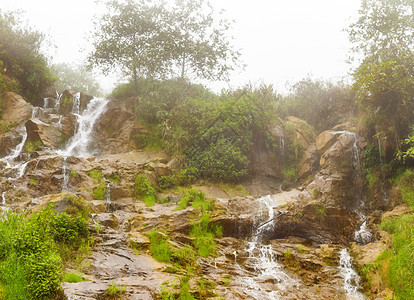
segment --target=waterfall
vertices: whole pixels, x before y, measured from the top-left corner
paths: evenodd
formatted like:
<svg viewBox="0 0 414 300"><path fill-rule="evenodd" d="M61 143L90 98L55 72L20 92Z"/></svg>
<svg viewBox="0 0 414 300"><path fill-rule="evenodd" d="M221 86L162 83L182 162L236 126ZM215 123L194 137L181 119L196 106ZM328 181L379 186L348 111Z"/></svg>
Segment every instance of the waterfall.
<svg viewBox="0 0 414 300"><path fill-rule="evenodd" d="M5 196L6 192L4 192L6 191L2 192L2 197L1 195L2 198L1 206L2 204L2 206L6 206L6 200Z"/></svg>
<svg viewBox="0 0 414 300"><path fill-rule="evenodd" d="M57 152L63 156L73 156L84 157L92 154L91 145L92 134L95 123L99 118L105 111L108 100L103 98L93 98L89 103L86 109L79 115L77 120L78 124L76 132L72 138L68 142L64 150Z"/></svg>
<svg viewBox="0 0 414 300"><path fill-rule="evenodd" d="M56 100L55 107L54 106L55 110L59 110L61 99L63 95L64 94L60 94L60 96L59 94Z"/></svg>
<svg viewBox="0 0 414 300"><path fill-rule="evenodd" d="M358 291L360 278L354 269L352 264L352 260L347 250L345 248L340 251L340 261L339 270L340 270L339 274L344 280L344 289L346 293L347 299L358 300L362 300L366 298Z"/></svg>
<svg viewBox="0 0 414 300"><path fill-rule="evenodd" d="M366 244L372 241L372 233L367 230L366 225L366 215L362 212L365 205L365 196L363 192L363 182L361 166L360 155L360 150L357 144L358 138L356 134L351 132L345 131L339 131L334 133L345 134L353 138L353 143L351 151L352 155L353 179L353 184L355 189L354 193L355 193L356 202L357 206L355 211L359 216L362 221L360 227L354 234L354 239L357 243L362 244Z"/></svg>
<svg viewBox="0 0 414 300"><path fill-rule="evenodd" d="M266 233L274 229L274 208L279 204L269 195L257 199L259 206L259 211L255 223L255 227L253 231L253 238L248 244L247 251L249 255L248 258L253 265L257 277L244 277L244 283L246 284L244 292L255 299L279 299L279 292L298 285L297 281L289 277L283 270L282 266L278 263L276 254L271 245L269 244L266 245L261 243L263 240ZM276 282L277 289L270 292L263 289L258 282L263 282L263 278L272 278L272 282ZM263 225L257 227L258 223Z"/></svg>
<svg viewBox="0 0 414 300"><path fill-rule="evenodd" d="M47 98L44 98L44 103L43 108L48 108L49 98L45 97Z"/></svg>

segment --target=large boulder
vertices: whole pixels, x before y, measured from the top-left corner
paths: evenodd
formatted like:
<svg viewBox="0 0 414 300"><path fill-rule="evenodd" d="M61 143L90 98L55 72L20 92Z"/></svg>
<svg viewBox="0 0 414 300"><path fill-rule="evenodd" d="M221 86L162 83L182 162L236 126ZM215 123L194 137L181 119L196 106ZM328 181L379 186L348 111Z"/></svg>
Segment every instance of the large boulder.
<svg viewBox="0 0 414 300"><path fill-rule="evenodd" d="M33 109L32 105L24 100L22 96L12 92L6 92L4 98L4 102L5 104L3 114L3 118L0 122L1 125L4 126L7 124L11 124L20 125L31 117Z"/></svg>
<svg viewBox="0 0 414 300"><path fill-rule="evenodd" d="M359 156L358 138L356 134L346 131L325 131L318 136L316 140L316 150L320 156L319 164L320 168L319 172L315 175L314 179L307 187L308 191L312 194L316 195L327 203L334 205L343 205L347 207L355 206L361 196L363 185L361 174Z"/></svg>
<svg viewBox="0 0 414 300"><path fill-rule="evenodd" d="M55 127L45 123L37 119L30 119L25 123L27 134L28 134L27 141L31 142L34 141L40 141L45 146L49 148L55 149L59 147L61 143L62 139L62 133Z"/></svg>
<svg viewBox="0 0 414 300"><path fill-rule="evenodd" d="M300 119L292 116L289 116L286 121L284 125L285 125L286 136L296 143L297 143L304 149L308 149L311 145L315 143L316 135L315 131L310 125L306 123L306 121Z"/></svg>
<svg viewBox="0 0 414 300"><path fill-rule="evenodd" d="M141 142L139 137L144 137L149 134L149 133L145 126L136 120L134 113L130 111L130 109L123 107L119 101L111 101L108 105L106 112L103 115L98 121L95 128L97 132L96 136L100 151L104 153L116 153L127 152L136 149L143 148L144 144Z"/></svg>

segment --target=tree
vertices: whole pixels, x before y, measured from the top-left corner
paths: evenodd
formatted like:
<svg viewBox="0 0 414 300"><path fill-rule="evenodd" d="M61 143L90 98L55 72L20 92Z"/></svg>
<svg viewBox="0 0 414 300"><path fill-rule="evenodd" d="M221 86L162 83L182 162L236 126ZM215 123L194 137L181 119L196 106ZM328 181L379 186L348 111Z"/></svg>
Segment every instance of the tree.
<svg viewBox="0 0 414 300"><path fill-rule="evenodd" d="M232 48L226 37L226 33L229 28L229 23L224 20L214 21L212 9L205 14L203 8L208 5L202 0L176 1L173 5L169 5L163 0L154 3L149 0L114 0L106 3L109 11L96 23L93 43L94 49L89 56L89 65L100 67L104 73L112 72L116 67L120 67L125 74L130 75L137 86L140 77L156 77L161 78L178 74L183 79L189 76L190 70L197 78L212 79L226 79L236 63L240 54Z"/></svg>
<svg viewBox="0 0 414 300"><path fill-rule="evenodd" d="M351 25L348 31L351 40L355 46L353 51L362 55L362 61L359 67L355 70L354 75L355 82L353 86L362 115L368 138L375 138L381 150L387 160L391 159L402 140L409 132L409 128L414 119L413 111L414 91L414 46L413 42L414 34L414 2L410 0L363 0L360 11L360 16L357 22Z"/></svg>
<svg viewBox="0 0 414 300"><path fill-rule="evenodd" d="M378 60L388 57L397 57L403 53L413 52L414 26L414 17L413 13L414 7L414 0L363 0L359 12L359 17L357 21L349 26L348 32L350 40L354 45L353 51L362 54L364 59L368 58Z"/></svg>
<svg viewBox="0 0 414 300"><path fill-rule="evenodd" d="M2 61L4 75L10 78L17 80L12 89L16 92L20 93L30 101L33 102L42 97L45 89L51 86L54 80L49 67L46 57L42 54L40 50L45 41L45 36L41 33L29 27L23 27L20 20L20 14L17 12L2 13L0 10L0 61Z"/></svg>
<svg viewBox="0 0 414 300"><path fill-rule="evenodd" d="M227 36L231 23L229 20L223 19L214 20L215 12L212 8L209 3L202 0L177 0L172 10L173 14L172 24L174 25L174 35L175 47L173 47L173 55L176 65L180 71L180 78L183 79L192 75L199 78L214 80L227 79L230 71L234 69L235 66L239 65L238 60L240 56L240 52L233 49Z"/></svg>
<svg viewBox="0 0 414 300"><path fill-rule="evenodd" d="M93 43L94 49L88 58L90 65L100 67L105 74L112 72L118 67L126 74L131 75L135 85L140 77L148 76L160 75L170 67L165 63L169 60L164 56L168 53L165 48L166 44L164 33L162 29L166 26L164 18L165 13L163 7L166 3L152 4L148 1L144 0L137 1L131 0L120 1L114 0L106 3L109 12L101 17L98 23L95 24L94 41Z"/></svg>

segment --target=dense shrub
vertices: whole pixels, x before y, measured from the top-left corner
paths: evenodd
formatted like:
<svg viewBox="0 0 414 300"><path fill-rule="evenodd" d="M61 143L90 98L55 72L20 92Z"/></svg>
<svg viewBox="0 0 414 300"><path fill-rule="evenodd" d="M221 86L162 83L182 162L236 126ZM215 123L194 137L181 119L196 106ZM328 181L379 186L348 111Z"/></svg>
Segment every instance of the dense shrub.
<svg viewBox="0 0 414 300"><path fill-rule="evenodd" d="M59 249L65 247L72 247L80 244L88 235L87 223L81 216L73 217L65 213L57 215L50 206L29 217L23 213L15 213L10 210L0 217L0 285L4 287L4 299L48 299L60 293L60 284L62 277L62 259Z"/></svg>
<svg viewBox="0 0 414 300"><path fill-rule="evenodd" d="M2 61L4 74L11 78L16 80L17 84L10 85L6 88L21 94L30 101L35 101L41 98L46 88L50 87L53 83L54 79L48 65L46 57L41 53L40 49L45 40L45 36L41 33L29 27L24 27L19 19L20 16L16 13L4 13L0 11L0 61Z"/></svg>

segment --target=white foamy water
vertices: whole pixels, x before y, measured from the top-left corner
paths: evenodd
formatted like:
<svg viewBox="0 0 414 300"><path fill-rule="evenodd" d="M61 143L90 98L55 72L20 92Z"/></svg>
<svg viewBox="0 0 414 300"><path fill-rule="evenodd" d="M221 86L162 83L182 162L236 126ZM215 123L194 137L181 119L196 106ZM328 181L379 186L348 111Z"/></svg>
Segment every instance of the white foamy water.
<svg viewBox="0 0 414 300"><path fill-rule="evenodd" d="M247 251L249 255L248 260L253 265L256 276L243 278L245 288L244 291L248 296L258 300L266 299L273 300L280 299L280 293L293 287L297 287L299 283L284 272L282 265L277 260L277 255L270 244L262 244L263 236L274 228L274 219L275 217L274 208L278 206L278 199L269 195L256 199L259 204L259 208L256 223L261 222L259 226L255 225L252 241L248 243ZM261 283L269 280L274 283L274 290L266 290Z"/></svg>
<svg viewBox="0 0 414 300"><path fill-rule="evenodd" d="M73 156L84 157L92 154L93 150L91 146L92 142L92 138L93 128L96 122L103 113L105 112L107 104L109 100L102 98L93 98L89 103L86 109L82 113L81 115L77 115L77 122L78 124L76 132L73 137L69 140L64 150L56 152L62 156Z"/></svg>
<svg viewBox="0 0 414 300"><path fill-rule="evenodd" d="M345 291L348 300L363 300L366 298L358 291L359 287L359 280L360 280L359 276L354 269L352 264L352 260L347 250L345 248L340 251L340 256L339 275L343 278L344 282L344 286L343 287Z"/></svg>

